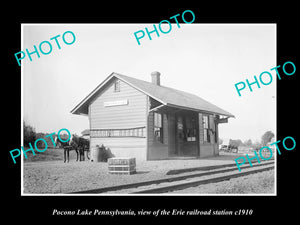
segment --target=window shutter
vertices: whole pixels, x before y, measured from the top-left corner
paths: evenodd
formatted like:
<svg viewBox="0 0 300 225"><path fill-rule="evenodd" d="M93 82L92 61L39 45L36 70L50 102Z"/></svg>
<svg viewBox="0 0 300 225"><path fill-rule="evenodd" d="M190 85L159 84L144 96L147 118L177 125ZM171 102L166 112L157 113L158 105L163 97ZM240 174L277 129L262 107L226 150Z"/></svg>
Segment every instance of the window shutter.
<svg viewBox="0 0 300 225"><path fill-rule="evenodd" d="M215 128L214 121L214 117L213 115L209 115L209 128L214 132L210 132L210 142L213 143L215 142Z"/></svg>
<svg viewBox="0 0 300 225"><path fill-rule="evenodd" d="M204 135L203 124L202 113L200 113L198 114L199 120L198 119L199 123L199 140L200 144L203 144L204 142Z"/></svg>

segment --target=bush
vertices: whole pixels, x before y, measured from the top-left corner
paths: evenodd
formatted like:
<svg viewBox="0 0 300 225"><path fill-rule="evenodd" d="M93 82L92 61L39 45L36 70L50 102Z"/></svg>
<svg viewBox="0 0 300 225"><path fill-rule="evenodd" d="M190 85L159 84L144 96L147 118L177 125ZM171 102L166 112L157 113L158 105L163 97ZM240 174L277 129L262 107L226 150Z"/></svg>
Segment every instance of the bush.
<svg viewBox="0 0 300 225"><path fill-rule="evenodd" d="M35 129L31 126L25 123L25 120L23 123L23 132L24 130L23 134L24 146L29 147L29 143L33 144L35 142L36 138L36 134Z"/></svg>

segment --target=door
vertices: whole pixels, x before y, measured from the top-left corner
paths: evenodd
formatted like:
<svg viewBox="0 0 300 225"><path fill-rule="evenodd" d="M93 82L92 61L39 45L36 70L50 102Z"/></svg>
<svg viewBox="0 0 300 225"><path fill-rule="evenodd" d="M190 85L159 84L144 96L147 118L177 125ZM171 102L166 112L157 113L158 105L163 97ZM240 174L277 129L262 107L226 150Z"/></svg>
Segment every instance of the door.
<svg viewBox="0 0 300 225"><path fill-rule="evenodd" d="M176 117L175 130L175 148L176 150L175 155L180 156L194 156L198 157L199 155L199 138L198 122L197 113L184 111L186 112L177 113Z"/></svg>
<svg viewBox="0 0 300 225"><path fill-rule="evenodd" d="M175 141L175 150L176 148L175 154L178 156L180 156L183 149L184 139L184 130L183 117L181 115L177 115L176 118L176 124L175 128L176 132L175 131L176 136Z"/></svg>

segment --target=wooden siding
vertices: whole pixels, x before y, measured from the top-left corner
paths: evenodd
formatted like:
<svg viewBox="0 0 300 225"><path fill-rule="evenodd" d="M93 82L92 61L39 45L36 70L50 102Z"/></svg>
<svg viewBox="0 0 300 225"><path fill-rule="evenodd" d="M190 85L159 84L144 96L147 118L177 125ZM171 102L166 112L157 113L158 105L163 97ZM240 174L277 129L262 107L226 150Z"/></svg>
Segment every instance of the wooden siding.
<svg viewBox="0 0 300 225"><path fill-rule="evenodd" d="M175 128L176 124L175 117L175 113L169 113L168 116L169 125L168 123L169 138L168 142L169 146L169 156L175 156L176 150L176 146L175 142L176 136Z"/></svg>
<svg viewBox="0 0 300 225"><path fill-rule="evenodd" d="M200 149L200 158L209 157L219 155L219 151L218 142L216 144L215 139L215 135L218 135L218 131L215 125L214 117L213 115L209 115L209 128L211 128L214 132L214 134L213 135L210 131L210 143L204 143L204 132L202 120L203 114L201 113L198 114L199 120L199 131Z"/></svg>
<svg viewBox="0 0 300 225"><path fill-rule="evenodd" d="M204 145L200 145L200 158L202 158L214 156L214 148L212 144L202 144Z"/></svg>
<svg viewBox="0 0 300 225"><path fill-rule="evenodd" d="M123 137L125 138L91 138L91 142L90 145L93 146L99 145L100 146L103 144L111 150L112 154L116 157L134 157L138 160L146 160L146 138L127 138Z"/></svg>
<svg viewBox="0 0 300 225"><path fill-rule="evenodd" d="M114 92L114 80L112 80L90 105L89 107L90 129L127 129L147 126L146 124L147 100L147 96L124 82L120 80L120 92ZM146 156L147 138L124 137L91 137L91 148L103 144L111 149L112 153L117 157L135 157L138 159L146 160ZM128 104L122 105L104 106L104 102L112 102L125 100L126 99L128 100ZM145 129L145 137L147 136L147 129Z"/></svg>
<svg viewBox="0 0 300 225"><path fill-rule="evenodd" d="M122 129L140 127L146 126L146 95L139 91L122 81L120 81L120 92L114 92L114 82L110 82L106 88L98 96L90 105L90 114L91 129ZM106 102L119 101L125 99L129 100L127 105L120 105L105 107L104 104Z"/></svg>
<svg viewBox="0 0 300 225"><path fill-rule="evenodd" d="M148 116L148 155L147 159L150 160L160 159L164 159L168 158L168 127L167 116L165 115L163 115L163 143L161 143L155 140L154 135L154 113L152 112L150 112Z"/></svg>

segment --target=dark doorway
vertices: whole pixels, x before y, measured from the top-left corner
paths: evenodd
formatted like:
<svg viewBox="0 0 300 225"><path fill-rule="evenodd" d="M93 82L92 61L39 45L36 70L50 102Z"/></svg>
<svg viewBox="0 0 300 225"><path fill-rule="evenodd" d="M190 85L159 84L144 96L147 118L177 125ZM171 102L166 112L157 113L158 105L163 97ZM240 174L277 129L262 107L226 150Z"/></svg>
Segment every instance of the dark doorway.
<svg viewBox="0 0 300 225"><path fill-rule="evenodd" d="M175 114L175 155L180 156L199 156L199 128L198 113L189 111L180 111Z"/></svg>

